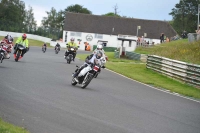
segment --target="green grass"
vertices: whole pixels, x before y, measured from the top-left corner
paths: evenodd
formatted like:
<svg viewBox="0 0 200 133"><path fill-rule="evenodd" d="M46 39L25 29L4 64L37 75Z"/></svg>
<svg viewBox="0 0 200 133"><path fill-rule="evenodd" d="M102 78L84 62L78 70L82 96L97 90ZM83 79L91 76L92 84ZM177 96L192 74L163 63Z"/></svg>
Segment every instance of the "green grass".
<svg viewBox="0 0 200 133"><path fill-rule="evenodd" d="M30 132L24 129L25 128L15 126L3 121L0 117L0 133L28 133Z"/></svg>
<svg viewBox="0 0 200 133"><path fill-rule="evenodd" d="M191 43L189 43L187 39L183 39L181 40L173 41L169 43L165 43L151 47L138 47L134 52L142 54L147 54L156 55L168 58L185 62L190 63L196 64L200 64L200 41Z"/></svg>
<svg viewBox="0 0 200 133"><path fill-rule="evenodd" d="M108 56L109 62L108 60L106 64L106 68L107 68L121 74L126 76L130 78L141 82L152 86L157 88L162 89L170 90L171 92L175 92L185 96L196 98L200 100L200 89L198 89L196 88L183 83L176 80L174 80L166 76L153 71L149 69L146 69L146 63L140 62L142 61L137 61L125 59L118 59L114 58L114 52L106 52L106 55ZM83 54L77 54L77 57L81 59L81 60L85 60L85 59L87 55Z"/></svg>

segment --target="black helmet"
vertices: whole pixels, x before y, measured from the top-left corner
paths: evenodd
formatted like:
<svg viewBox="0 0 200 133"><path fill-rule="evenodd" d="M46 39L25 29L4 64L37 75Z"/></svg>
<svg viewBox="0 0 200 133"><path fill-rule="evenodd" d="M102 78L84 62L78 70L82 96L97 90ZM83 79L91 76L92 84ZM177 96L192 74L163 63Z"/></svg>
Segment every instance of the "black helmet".
<svg viewBox="0 0 200 133"><path fill-rule="evenodd" d="M96 53L96 58L99 59L102 57L103 54L99 49Z"/></svg>

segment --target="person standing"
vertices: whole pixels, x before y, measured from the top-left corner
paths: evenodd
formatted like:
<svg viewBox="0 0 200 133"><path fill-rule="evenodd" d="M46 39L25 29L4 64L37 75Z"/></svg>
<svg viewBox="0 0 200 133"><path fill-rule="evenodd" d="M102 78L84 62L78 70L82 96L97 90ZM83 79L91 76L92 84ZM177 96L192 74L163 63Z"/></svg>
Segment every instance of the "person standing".
<svg viewBox="0 0 200 133"><path fill-rule="evenodd" d="M197 41L200 40L200 24L198 30L196 30L197 36Z"/></svg>

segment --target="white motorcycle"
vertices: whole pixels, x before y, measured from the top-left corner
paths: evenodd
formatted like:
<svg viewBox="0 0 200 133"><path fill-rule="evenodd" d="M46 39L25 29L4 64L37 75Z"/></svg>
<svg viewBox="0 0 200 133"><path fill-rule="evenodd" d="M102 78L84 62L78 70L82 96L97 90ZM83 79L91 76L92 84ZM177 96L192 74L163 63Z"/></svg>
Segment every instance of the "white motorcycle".
<svg viewBox="0 0 200 133"><path fill-rule="evenodd" d="M98 64L90 64L88 65L80 71L80 72L77 77L73 77L71 83L74 87L77 83L81 84L82 89L83 88L87 87L93 78L94 76L99 70L101 66ZM76 66L78 68L74 71L77 72L79 68L80 67ZM77 78L78 80L78 81L74 79Z"/></svg>
<svg viewBox="0 0 200 133"><path fill-rule="evenodd" d="M6 52L3 48L3 46L0 46L0 62L2 63L5 56L5 52Z"/></svg>
<svg viewBox="0 0 200 133"><path fill-rule="evenodd" d="M10 57L10 56L7 52L7 50L6 52L7 47L3 45L0 45L0 63L2 63L4 59L9 59Z"/></svg>

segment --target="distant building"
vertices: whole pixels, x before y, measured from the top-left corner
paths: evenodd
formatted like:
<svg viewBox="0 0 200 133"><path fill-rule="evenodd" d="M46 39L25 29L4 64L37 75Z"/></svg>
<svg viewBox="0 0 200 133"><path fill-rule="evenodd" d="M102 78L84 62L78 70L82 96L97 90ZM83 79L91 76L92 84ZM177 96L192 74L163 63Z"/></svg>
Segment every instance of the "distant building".
<svg viewBox="0 0 200 133"><path fill-rule="evenodd" d="M91 46L95 45L99 42L104 42L104 44L108 47L120 47L122 46L126 48L126 51L131 51L135 50L136 46L137 34L141 37L142 36L147 35L146 40L150 42L150 44L155 41L155 44L160 43L160 42L159 38L161 33L165 33L166 36L171 37L176 35L177 34L175 30L173 29L169 23L165 21L151 20L138 19L126 18L121 18L105 16L93 15L84 14L80 13L75 13L67 12L65 18L64 28L63 35L63 41L66 42L70 41L70 37L74 37L76 42L79 44L81 49L84 49L84 42L88 42ZM139 26L142 28L137 31L137 27Z"/></svg>

